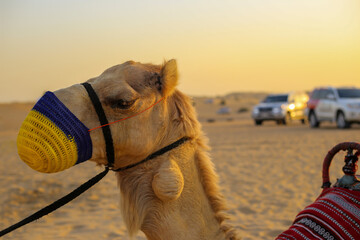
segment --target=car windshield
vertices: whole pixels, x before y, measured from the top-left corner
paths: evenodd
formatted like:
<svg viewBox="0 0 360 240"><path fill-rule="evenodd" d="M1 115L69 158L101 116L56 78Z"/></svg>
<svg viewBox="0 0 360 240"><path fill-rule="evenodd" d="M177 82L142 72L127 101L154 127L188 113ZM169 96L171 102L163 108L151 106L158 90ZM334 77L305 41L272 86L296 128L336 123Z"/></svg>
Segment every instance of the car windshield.
<svg viewBox="0 0 360 240"><path fill-rule="evenodd" d="M344 89L337 89L338 91L339 97L342 98L360 98L360 89L350 88L352 89L348 89L342 88Z"/></svg>
<svg viewBox="0 0 360 240"><path fill-rule="evenodd" d="M266 97L264 101L262 102L267 103L283 102L287 102L288 98L288 95L274 95Z"/></svg>

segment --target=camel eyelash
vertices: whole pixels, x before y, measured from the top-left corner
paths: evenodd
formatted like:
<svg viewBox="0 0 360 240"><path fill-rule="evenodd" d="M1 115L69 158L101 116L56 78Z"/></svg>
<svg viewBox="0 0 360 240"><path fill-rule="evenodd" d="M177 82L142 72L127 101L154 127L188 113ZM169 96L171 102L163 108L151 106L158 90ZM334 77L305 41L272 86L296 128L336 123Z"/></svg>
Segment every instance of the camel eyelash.
<svg viewBox="0 0 360 240"><path fill-rule="evenodd" d="M111 103L111 107L113 108L126 110L133 106L134 104L137 100L138 99L130 100L132 101L128 101L121 99L120 100L114 101Z"/></svg>

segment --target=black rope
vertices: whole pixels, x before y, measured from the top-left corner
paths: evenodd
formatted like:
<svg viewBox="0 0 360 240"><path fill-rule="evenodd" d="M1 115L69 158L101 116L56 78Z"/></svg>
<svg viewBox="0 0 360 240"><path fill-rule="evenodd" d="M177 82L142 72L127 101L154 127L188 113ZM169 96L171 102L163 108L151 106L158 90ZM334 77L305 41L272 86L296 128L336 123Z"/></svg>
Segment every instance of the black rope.
<svg viewBox="0 0 360 240"><path fill-rule="evenodd" d="M117 172L126 170L134 167L138 165L146 162L169 151L179 146L191 138L189 137L183 137L175 142L153 153L141 161L127 166L116 169L110 169Z"/></svg>
<svg viewBox="0 0 360 240"><path fill-rule="evenodd" d="M107 126L102 127L102 129L105 141L106 147L106 153L108 161L108 167L112 167L114 163L114 151L112 135L110 130L110 126L105 124L108 124L108 121L101 103L96 93L90 84L85 82L86 83L82 83L82 84L85 88L92 102L98 116L100 122L100 126L105 125Z"/></svg>
<svg viewBox="0 0 360 240"><path fill-rule="evenodd" d="M21 227L46 215L50 213L63 206L77 197L90 188L98 182L109 172L109 168L107 166L106 169L77 188L68 194L56 201L40 210L26 218L15 224L1 231L0 232L0 237L4 236L6 234L15 230L20 227Z"/></svg>

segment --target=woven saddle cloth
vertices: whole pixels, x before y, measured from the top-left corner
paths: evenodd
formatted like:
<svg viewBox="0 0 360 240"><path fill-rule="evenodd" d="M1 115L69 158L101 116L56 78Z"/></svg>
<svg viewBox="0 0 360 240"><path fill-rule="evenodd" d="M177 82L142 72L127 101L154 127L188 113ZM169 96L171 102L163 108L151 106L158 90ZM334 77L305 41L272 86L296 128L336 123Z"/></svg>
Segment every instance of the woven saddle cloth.
<svg viewBox="0 0 360 240"><path fill-rule="evenodd" d="M342 239L349 240L347 239L360 240L360 191L356 191L338 187L325 188L321 194L314 203L308 206L296 216L292 226L287 230L280 234L276 239L283 240L321 239L330 239L328 240Z"/></svg>

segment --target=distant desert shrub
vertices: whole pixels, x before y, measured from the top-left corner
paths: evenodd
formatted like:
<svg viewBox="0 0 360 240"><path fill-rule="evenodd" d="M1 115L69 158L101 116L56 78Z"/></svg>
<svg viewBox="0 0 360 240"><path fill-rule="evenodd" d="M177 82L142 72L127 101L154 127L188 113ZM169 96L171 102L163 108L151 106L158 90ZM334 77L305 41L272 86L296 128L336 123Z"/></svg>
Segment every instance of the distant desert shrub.
<svg viewBox="0 0 360 240"><path fill-rule="evenodd" d="M242 107L238 109L238 113L244 113L249 111L250 110L246 107Z"/></svg>

